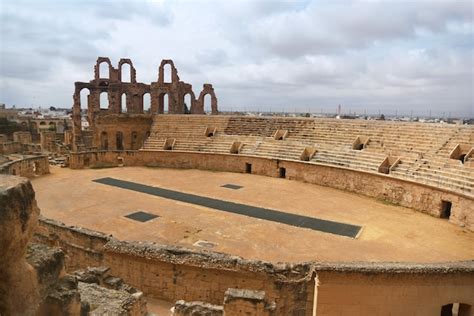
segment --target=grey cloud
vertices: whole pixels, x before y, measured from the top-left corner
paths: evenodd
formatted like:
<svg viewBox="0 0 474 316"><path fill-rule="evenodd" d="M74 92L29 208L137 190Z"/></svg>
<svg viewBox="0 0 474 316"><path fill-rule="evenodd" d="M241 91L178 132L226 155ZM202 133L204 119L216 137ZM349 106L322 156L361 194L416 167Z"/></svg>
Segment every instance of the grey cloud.
<svg viewBox="0 0 474 316"><path fill-rule="evenodd" d="M214 65L218 66L228 62L228 57L225 51L221 49L205 49L207 50L202 50L197 52L195 55L195 59L197 64L202 65Z"/></svg>
<svg viewBox="0 0 474 316"><path fill-rule="evenodd" d="M115 65L120 57L131 57L137 70L138 81L149 82L157 79L157 69L162 58L173 58L181 79L192 84L198 94L204 82L213 83L221 107L261 108L296 108L306 111L307 107L333 109L340 103L355 110L406 109L457 111L472 115L473 54L471 1L429 1L425 0L401 1L281 1L185 1L157 3L145 1L21 1L2 2L0 33L0 102L9 104L70 106L73 81L89 81L93 75L92 69L97 56L109 56Z"/></svg>
<svg viewBox="0 0 474 316"><path fill-rule="evenodd" d="M303 10L287 12L265 18L251 25L246 29L249 39L254 45L259 46L265 53L287 58L293 58L306 55L343 53L350 49L366 49L376 42L415 38L417 29L424 29L434 32L446 32L447 24L453 21L457 23L472 23L472 5L471 1L441 2L436 1L406 2L385 1L372 3L366 2L355 2L350 4L338 2L328 3L324 7L314 3Z"/></svg>

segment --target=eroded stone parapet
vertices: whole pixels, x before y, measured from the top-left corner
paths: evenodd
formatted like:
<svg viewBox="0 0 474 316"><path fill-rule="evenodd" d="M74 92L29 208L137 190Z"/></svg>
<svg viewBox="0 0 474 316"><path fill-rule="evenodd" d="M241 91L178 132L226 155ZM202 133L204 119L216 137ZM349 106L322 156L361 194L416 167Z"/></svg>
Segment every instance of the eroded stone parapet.
<svg viewBox="0 0 474 316"><path fill-rule="evenodd" d="M122 241L111 238L104 247L106 253L122 254L158 260L173 264L184 264L204 268L218 269L232 271L237 271L241 270L253 272L261 272L275 277L277 281L286 282L295 282L297 283L310 280L314 272L314 266L310 263L299 263L295 264L289 263L273 263L257 260L251 260L240 258L242 257L222 253L203 250L197 251L171 245L162 245L151 242L136 242Z"/></svg>
<svg viewBox="0 0 474 316"><path fill-rule="evenodd" d="M199 301L195 301L187 302L183 300L180 300L175 303L175 305L172 309L172 316L198 316L202 315L209 316L220 316L224 315L224 311L223 306L218 305L214 305L207 303Z"/></svg>
<svg viewBox="0 0 474 316"><path fill-rule="evenodd" d="M25 256L27 244L36 227L39 214L39 210L36 204L35 195L31 184L27 179L10 176L0 175L0 286L0 315L7 315L17 314L26 315L34 315L39 303L39 295L38 284L35 271L31 265L26 261Z"/></svg>

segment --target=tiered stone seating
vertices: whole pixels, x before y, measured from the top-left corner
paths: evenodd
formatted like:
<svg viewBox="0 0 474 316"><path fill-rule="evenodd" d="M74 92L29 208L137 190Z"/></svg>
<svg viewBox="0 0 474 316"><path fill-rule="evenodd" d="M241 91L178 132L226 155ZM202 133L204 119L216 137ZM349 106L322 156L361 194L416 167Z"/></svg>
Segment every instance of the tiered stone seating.
<svg viewBox="0 0 474 316"><path fill-rule="evenodd" d="M457 144L474 144L474 128L470 126L374 121L296 118L276 118L225 116L181 115L157 115L154 120L150 136L145 142L143 150L162 150L166 138L176 139L173 150L230 154L230 148L235 141L242 144L241 155L256 156L299 161L305 147L314 147L317 151L309 162L343 167L370 172L378 172L378 168L387 156L400 158L399 164L393 168L389 176L397 177L447 188L469 194L474 194L474 168L463 165L460 161L449 159L449 154ZM355 150L352 146L357 137L368 140L363 150ZM285 139L277 140L273 137L277 131L285 131ZM205 135L206 128L216 128L216 133L211 138Z"/></svg>
<svg viewBox="0 0 474 316"><path fill-rule="evenodd" d="M449 131L444 131L445 136L439 135L442 144L437 147L435 146L422 155L417 162L408 167L400 165L394 170L393 174L399 177L416 179L416 181L438 186L446 187L469 194L474 194L474 168L463 166L462 161L453 160L448 157L457 144L474 144L474 128L459 127Z"/></svg>

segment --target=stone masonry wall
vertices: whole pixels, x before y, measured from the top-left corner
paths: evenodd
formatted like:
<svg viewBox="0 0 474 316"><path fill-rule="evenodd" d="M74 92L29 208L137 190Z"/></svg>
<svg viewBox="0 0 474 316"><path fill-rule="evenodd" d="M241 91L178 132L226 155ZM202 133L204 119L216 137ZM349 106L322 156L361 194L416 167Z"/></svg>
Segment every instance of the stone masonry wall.
<svg viewBox="0 0 474 316"><path fill-rule="evenodd" d="M139 286L147 296L173 301L182 299L188 301L199 301L224 306L224 310L255 311L262 315L313 315L313 307L318 316L333 315L438 315L442 305L454 303L474 304L472 294L474 290L474 261L429 264L391 263L284 263L274 264L266 262L246 260L239 257L206 251L193 251L182 248L143 242L124 242L99 233L75 227L71 227L42 218L36 240L54 241L65 250L68 269L103 264L110 267L110 273L124 279L128 283L135 287ZM101 256L91 256L92 252Z"/></svg>
<svg viewBox="0 0 474 316"><path fill-rule="evenodd" d="M447 269L442 273L433 273L428 270L417 273L395 273L383 270L378 273L355 271L317 271L316 316L345 315L369 315L380 316L389 314L398 316L413 315L422 316L441 315L441 306L452 303L461 303L468 304L474 307L474 273L461 273Z"/></svg>
<svg viewBox="0 0 474 316"><path fill-rule="evenodd" d="M0 165L0 173L21 176L31 178L35 176L43 175L49 173L49 162L47 156L36 156L34 157L29 157L4 163L5 164Z"/></svg>
<svg viewBox="0 0 474 316"><path fill-rule="evenodd" d="M26 260L26 254L27 244L36 227L39 213L39 209L36 204L35 194L31 184L28 180L17 177L12 177L0 174L0 281L0 315L34 315L39 303L39 291L36 273L33 268Z"/></svg>
<svg viewBox="0 0 474 316"><path fill-rule="evenodd" d="M110 267L110 273L123 278L125 282L140 289L148 296L171 301L182 299L189 301L203 301L215 304L222 304L227 288L242 288L265 291L267 301L274 302L278 313L284 315L296 313L300 315L311 315L312 311L314 284L312 280L313 272L308 264L275 265L265 262L246 260L239 257L209 252L198 252L175 247L142 242L130 242L118 241L112 237L85 229L69 226L42 217L34 241L60 247L66 255L65 267L69 271L99 265Z"/></svg>

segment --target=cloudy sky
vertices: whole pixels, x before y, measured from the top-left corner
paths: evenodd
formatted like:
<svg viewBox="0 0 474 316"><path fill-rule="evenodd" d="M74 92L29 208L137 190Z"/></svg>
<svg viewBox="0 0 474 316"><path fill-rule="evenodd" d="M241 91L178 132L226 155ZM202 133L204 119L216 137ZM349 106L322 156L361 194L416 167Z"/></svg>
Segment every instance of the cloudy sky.
<svg viewBox="0 0 474 316"><path fill-rule="evenodd" d="M161 59L174 59L181 79L192 84L196 95L200 92L203 83L208 82L214 85L221 109L333 112L340 103L344 112L392 113L437 114L474 116L473 72L474 64L473 0L405 0L379 1L373 0L259 1L231 0L221 1L145 1L1 0L0 5L0 103L21 106L54 106L71 107L74 82L92 80L93 66L98 56L109 56L115 65L121 57L131 58L137 71L137 80L146 83L157 80L157 70Z"/></svg>

